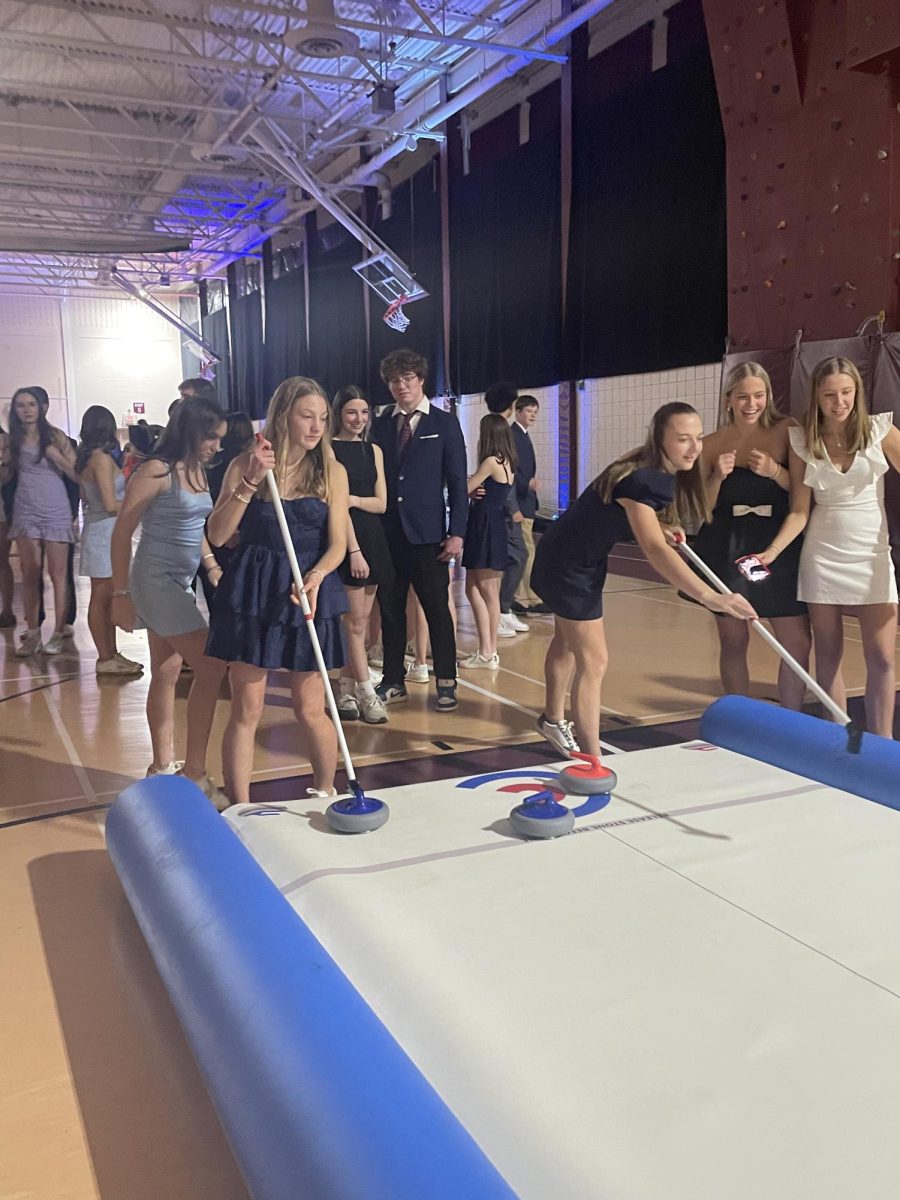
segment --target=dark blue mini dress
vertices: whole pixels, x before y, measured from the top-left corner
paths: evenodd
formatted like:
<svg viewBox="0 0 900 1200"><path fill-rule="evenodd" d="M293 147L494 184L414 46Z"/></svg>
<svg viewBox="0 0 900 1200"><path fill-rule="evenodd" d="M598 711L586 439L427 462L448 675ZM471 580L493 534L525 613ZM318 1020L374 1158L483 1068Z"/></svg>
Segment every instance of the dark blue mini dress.
<svg viewBox="0 0 900 1200"><path fill-rule="evenodd" d="M318 670L302 609L291 601L292 574L273 503L253 498L240 525L240 543L228 563L214 596L206 654L230 662L242 662L266 668L305 672ZM301 572L310 570L328 549L328 505L316 497L303 497L283 502ZM340 616L349 608L345 593L336 572L328 574L318 590L314 622L326 665L330 668L344 665Z"/></svg>
<svg viewBox="0 0 900 1200"><path fill-rule="evenodd" d="M462 566L469 569L486 569L503 572L509 564L508 541L505 507L511 486L488 477L484 483L485 495L479 500L470 500L462 560Z"/></svg>

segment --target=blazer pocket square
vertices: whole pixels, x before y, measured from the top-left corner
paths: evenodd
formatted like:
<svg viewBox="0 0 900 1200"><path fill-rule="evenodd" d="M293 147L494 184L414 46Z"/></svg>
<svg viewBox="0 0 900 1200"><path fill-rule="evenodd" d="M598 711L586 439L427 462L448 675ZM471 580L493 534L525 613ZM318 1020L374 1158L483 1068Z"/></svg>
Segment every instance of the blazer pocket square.
<svg viewBox="0 0 900 1200"><path fill-rule="evenodd" d="M418 439L421 441L435 439L439 438L439 434L435 433L430 435L423 435Z"/></svg>

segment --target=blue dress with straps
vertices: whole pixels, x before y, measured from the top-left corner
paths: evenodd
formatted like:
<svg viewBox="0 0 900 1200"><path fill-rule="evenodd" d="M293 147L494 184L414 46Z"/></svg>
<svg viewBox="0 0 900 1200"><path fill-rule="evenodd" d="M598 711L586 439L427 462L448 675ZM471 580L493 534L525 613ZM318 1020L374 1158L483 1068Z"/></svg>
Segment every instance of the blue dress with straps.
<svg viewBox="0 0 900 1200"><path fill-rule="evenodd" d="M213 600L207 654L229 662L242 662L266 668L305 672L315 671L317 666L302 609L291 601L292 574L273 503L253 498L240 525L240 543L225 568ZM302 497L282 502L302 574L311 569L328 549L328 505L317 497ZM326 575L318 591L314 623L328 669L343 666L344 658L341 636L341 615L349 606L336 571Z"/></svg>

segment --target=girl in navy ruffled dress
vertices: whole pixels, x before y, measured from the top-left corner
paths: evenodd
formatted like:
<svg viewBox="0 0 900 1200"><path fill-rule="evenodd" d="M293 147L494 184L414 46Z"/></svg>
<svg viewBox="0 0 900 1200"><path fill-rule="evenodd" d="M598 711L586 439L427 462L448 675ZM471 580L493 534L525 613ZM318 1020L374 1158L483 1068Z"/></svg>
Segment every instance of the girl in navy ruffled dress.
<svg viewBox="0 0 900 1200"><path fill-rule="evenodd" d="M292 573L265 477L268 468L274 471L326 665L330 668L342 666L341 616L348 604L336 570L345 557L348 522L348 486L346 472L331 452L328 434L330 410L322 388L310 378L293 377L281 382L270 402L263 441L230 463L217 504L207 523L210 543L222 546L239 533L239 545L227 565L214 599L207 654L231 663L232 712L223 739L223 768L226 791L232 803L248 803L256 732L264 705L268 671L288 671L293 705L313 770L315 786L309 793L323 797L332 795L337 759L336 734L326 712L326 700L302 609L292 599Z"/></svg>

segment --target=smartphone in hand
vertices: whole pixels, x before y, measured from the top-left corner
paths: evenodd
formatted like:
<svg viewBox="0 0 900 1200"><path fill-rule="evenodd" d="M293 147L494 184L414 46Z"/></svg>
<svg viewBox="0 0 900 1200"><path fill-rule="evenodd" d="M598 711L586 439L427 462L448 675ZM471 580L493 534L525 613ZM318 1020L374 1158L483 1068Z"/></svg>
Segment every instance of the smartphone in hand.
<svg viewBox="0 0 900 1200"><path fill-rule="evenodd" d="M769 567L762 563L756 555L746 555L736 560L735 564L743 576L751 582L760 582L767 578L771 573Z"/></svg>

